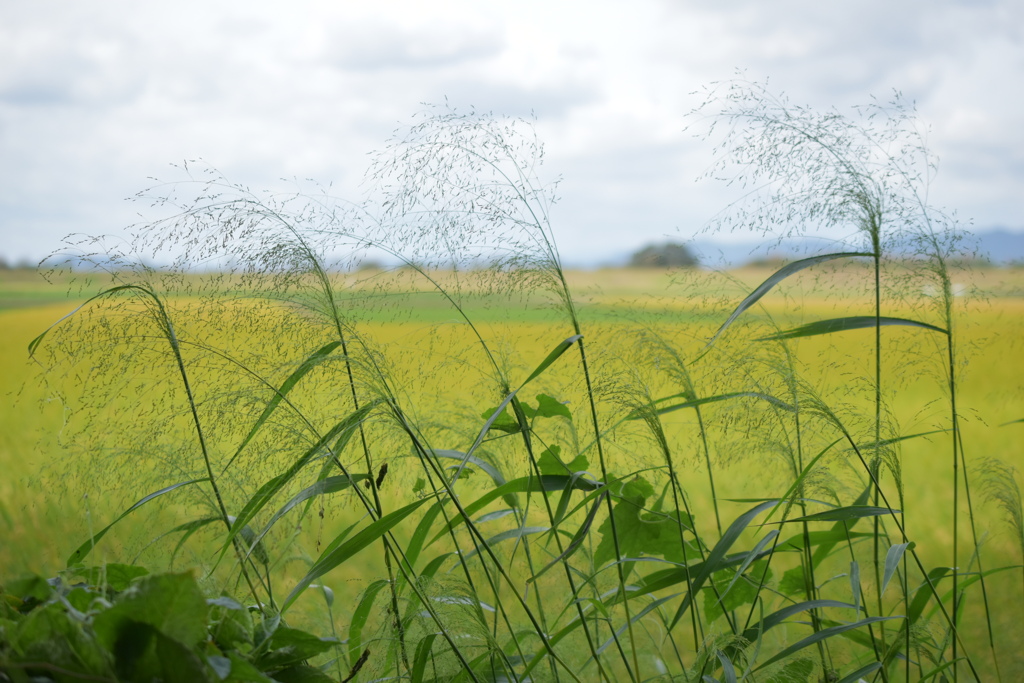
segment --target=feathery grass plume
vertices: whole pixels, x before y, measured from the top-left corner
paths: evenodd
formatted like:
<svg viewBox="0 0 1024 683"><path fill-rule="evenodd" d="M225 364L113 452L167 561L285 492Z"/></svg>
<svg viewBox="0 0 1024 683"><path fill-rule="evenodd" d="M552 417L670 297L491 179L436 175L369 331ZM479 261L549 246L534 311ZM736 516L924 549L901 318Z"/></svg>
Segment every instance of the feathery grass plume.
<svg viewBox="0 0 1024 683"><path fill-rule="evenodd" d="M982 491L987 501L995 503L1002 513L1013 534L1014 541L1024 558L1024 499L1018 479L1018 469L996 458L987 458L980 463L978 470L982 478ZM1024 571L1021 578L1024 580Z"/></svg>

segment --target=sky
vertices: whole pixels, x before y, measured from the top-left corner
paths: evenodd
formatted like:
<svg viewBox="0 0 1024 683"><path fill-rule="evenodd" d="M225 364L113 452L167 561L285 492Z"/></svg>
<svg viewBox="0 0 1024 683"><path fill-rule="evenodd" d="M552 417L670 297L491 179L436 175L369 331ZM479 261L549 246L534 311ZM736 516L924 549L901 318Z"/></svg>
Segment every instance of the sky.
<svg viewBox="0 0 1024 683"><path fill-rule="evenodd" d="M703 86L734 77L738 70L803 105L842 110L899 92L914 102L942 166L929 195L981 230L998 227L1024 232L1024 3L1019 0L868 0L833 2L794 0L633 0L521 0L517 3L396 1L192 2L0 0L0 255L8 261L37 260L58 249L67 233L122 235L131 223L160 217L149 208L125 200L154 182L180 180L183 160L201 160L233 181L272 190L286 178L310 178L356 196L371 153L430 103L536 118L537 133L546 146L545 178L562 178L553 226L566 263L591 264L614 261L648 242L689 239L734 198L735 189L695 179L713 162L711 145L684 130Z"/></svg>

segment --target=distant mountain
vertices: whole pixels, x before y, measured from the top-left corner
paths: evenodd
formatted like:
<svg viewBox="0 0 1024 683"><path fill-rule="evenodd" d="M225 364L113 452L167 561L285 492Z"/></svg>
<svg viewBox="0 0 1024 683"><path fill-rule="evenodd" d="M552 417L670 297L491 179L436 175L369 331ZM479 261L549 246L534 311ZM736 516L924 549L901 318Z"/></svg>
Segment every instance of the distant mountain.
<svg viewBox="0 0 1024 683"><path fill-rule="evenodd" d="M784 244L751 242L727 243L710 240L699 240L688 244L699 257L702 265L713 267L737 266L753 261L777 258L792 258L799 255L847 250L852 246L834 241L806 238L795 242ZM1024 230L1016 231L1001 227L974 231L965 246L966 250L999 265L1014 263L1024 263Z"/></svg>
<svg viewBox="0 0 1024 683"><path fill-rule="evenodd" d="M1012 231L1002 227L982 232L977 232L973 235L977 240L980 253L989 257L992 262L1002 265L1014 262L1019 263L1024 263L1024 231Z"/></svg>

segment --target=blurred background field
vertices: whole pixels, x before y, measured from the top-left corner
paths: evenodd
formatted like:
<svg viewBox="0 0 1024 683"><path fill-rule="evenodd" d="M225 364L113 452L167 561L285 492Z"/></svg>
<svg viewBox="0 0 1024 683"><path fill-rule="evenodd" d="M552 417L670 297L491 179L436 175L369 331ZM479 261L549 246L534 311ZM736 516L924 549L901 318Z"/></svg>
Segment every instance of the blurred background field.
<svg viewBox="0 0 1024 683"><path fill-rule="evenodd" d="M171 460L145 461L146 445L122 446L106 431L82 439L81 412L91 393L88 353L112 353L102 346L80 354L74 365L47 372L47 360L29 360L28 342L110 281L106 276L79 277L69 296L67 280L47 284L32 270L0 271L0 396L0 564L8 576L33 571L47 576L62 567L70 552L134 501L172 481L148 476L174 474ZM743 296L774 271L767 267L749 267L723 273L701 270L615 269L569 272L597 365L611 372L605 392L615 394L615 373L630 369L639 335L655 333L687 355L694 355ZM384 353L408 404L430 418L431 405L455 406L450 424L438 429L439 447L463 448L479 428L479 413L499 400L483 363L474 363L471 333L445 301L422 286L390 291L373 287L375 272L335 275L349 286L346 304L356 310L370 297L401 296L400 313L375 305L354 327ZM967 360L959 395L969 467L991 456L1024 469L1024 423L1006 424L1024 417L1024 269L981 268L957 272L961 348ZM950 564L952 500L947 439L941 436L907 441L902 445L908 533L928 566ZM571 334L541 291L513 298L468 294L463 305L516 377L523 377L555 344ZM885 399L901 435L943 429L949 416L941 397L944 378L939 344L915 329L885 328L886 345L900 350L898 366L885 368L893 381ZM739 335L748 343L776 323L785 327L824 317L870 313L866 269L853 265L794 279L765 299ZM801 340L793 345L804 377L829 403L848 404L872 370L872 331L861 330ZM772 497L790 476L769 453L757 453L763 444L729 432L726 411L713 457L723 500ZM143 510L119 526L97 547L95 560L166 562L176 541L149 532L194 517L194 504ZM151 413L145 395L164 375L144 376L145 361L132 366L97 395L107 405L90 407L92 424L138 428L140 436L160 431L140 426ZM976 469L971 474L986 567L1020 565L1017 546L995 505L984 505ZM358 516L352 508L333 510L294 534L305 534L290 558L296 577L302 574L314 550ZM697 510L697 524L713 530L705 473L690 439L677 444L690 469L683 481ZM887 312L930 321L930 295L909 279L887 295ZM324 579L338 591L353 596L382 571L376 552ZM569 360L564 368L554 367L537 388L579 407L576 369ZM222 320L211 332L220 344L258 357L261 349L249 347L245 325ZM646 465L642 439L631 449L619 449L611 455L617 472L640 470ZM990 592L1021 598L1020 570L993 575ZM996 611L999 638L1011 641L1023 633L1014 615ZM398 463L392 470L394 497L407 494L416 479ZM674 414L665 421L684 434L696 432L692 414ZM655 397L680 391L662 378L649 388ZM966 623L970 639L981 647L984 623ZM723 503L723 518L732 519L750 503ZM188 333L201 334L202 318L181 317ZM250 481L239 481L240 490L252 490L260 481L256 465ZM222 459L237 435L221 434ZM867 401L845 406L852 413L870 410ZM185 313L192 303L184 296L172 300ZM192 554L187 561L202 565L210 556ZM166 444L154 443L151 456L159 459ZM295 349L296 362L316 346ZM248 302L243 295L237 304L240 317ZM963 515L962 539L971 532ZM118 462L120 447L132 461Z"/></svg>

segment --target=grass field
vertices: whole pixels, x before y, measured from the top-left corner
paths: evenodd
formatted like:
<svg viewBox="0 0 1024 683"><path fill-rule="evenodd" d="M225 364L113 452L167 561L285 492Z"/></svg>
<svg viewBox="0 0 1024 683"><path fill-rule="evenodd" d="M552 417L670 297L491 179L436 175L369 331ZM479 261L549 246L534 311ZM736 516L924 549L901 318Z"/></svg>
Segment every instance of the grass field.
<svg viewBox="0 0 1024 683"><path fill-rule="evenodd" d="M153 388L168 377L158 355L135 350L97 375L94 367L122 351L79 338L74 363L28 360L28 342L106 282L100 277L68 297L66 281L47 285L34 272L0 272L0 310L3 408L0 420L0 563L7 576L30 571L51 575L80 543L142 495L194 471L173 444L186 427L180 398L168 399ZM598 372L605 378L600 390L612 402L628 405L638 387L656 397L678 393L679 387L640 353L641 344L654 333L685 356L695 355L740 299L772 271L746 268L729 273L620 270L569 273ZM354 327L384 361L405 402L441 447L466 448L482 412L502 399L468 329L445 300L423 285L376 287L374 273L335 277L346 306L364 310ZM996 506L984 504L976 464L992 456L1023 469L1024 424L1008 424L1024 417L1024 270L983 269L955 274L962 287L960 343L965 359L958 399L985 569L1020 564L1019 549ZM742 346L769 328L769 318L785 328L822 317L870 313L862 269L847 268L795 279L763 301L762 311L750 311L738 344L722 344L719 364L731 365L737 375L713 378L716 391L743 389L772 359ZM295 310L266 309L243 297L210 313L186 295L169 298L182 323L181 338L206 336L277 379L318 344L317 331L294 334ZM947 440L940 435L903 442L898 454L903 469L905 525L927 567L951 564L952 495ZM515 297L477 294L466 284L463 306L513 377L522 377L558 342L571 334L541 292ZM933 341L911 329L895 328L885 334L887 348L895 349L885 399L895 434L905 435L944 429L949 413L942 401L944 374ZM709 406L704 418L723 426L709 430L723 519L733 519L751 504L727 500L772 497L792 478L767 438L731 430L731 408ZM870 413L871 330L859 330L796 341L792 346L803 380L857 425ZM98 545L96 559L166 561L174 543L151 532L190 518L194 501L136 514ZM677 413L664 418L688 471L681 476L700 527L713 532L714 521L692 413ZM282 576L300 577L315 548L361 514L343 506L291 539L277 539L293 550ZM253 387L226 387L215 378L226 369L208 360L199 363L214 378L195 387L211 417L233 410L253 411L243 395ZM548 393L580 413L584 395L572 360L547 372L531 393ZM322 579L350 601L385 570L378 558L367 557ZM611 470L624 473L656 466L650 439L626 432L610 454ZM1015 611L994 611L1003 675L1024 670L1024 658L1014 646L1024 635ZM928 320L930 300L911 283L889 295L889 312ZM854 467L838 457L823 472L822 488L856 496ZM417 480L416 468L399 457L392 460L392 487L381 491L397 504ZM988 596L996 603L1024 600L1016 570L991 576ZM236 475L234 500L252 491L272 465L256 463ZM964 617L963 628L975 653L987 650L984 621L976 609ZM211 441L222 460L241 435L236 429L212 430ZM961 563L970 560L969 526L961 515ZM317 392L295 395L310 415L317 415ZM208 550L187 550L193 563L209 563ZM262 358L267 337L276 338L273 361ZM526 471L524 462L503 462L508 474ZM585 441L587 435L562 432L556 438ZM501 459L501 443L494 443L492 457ZM399 300L401 306L380 306L380 300ZM381 444L392 443L395 437L380 433ZM269 459L276 451L262 443Z"/></svg>

